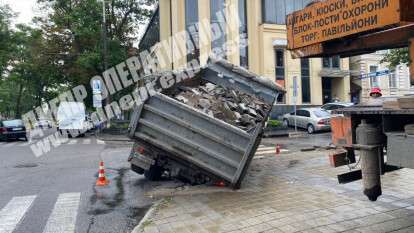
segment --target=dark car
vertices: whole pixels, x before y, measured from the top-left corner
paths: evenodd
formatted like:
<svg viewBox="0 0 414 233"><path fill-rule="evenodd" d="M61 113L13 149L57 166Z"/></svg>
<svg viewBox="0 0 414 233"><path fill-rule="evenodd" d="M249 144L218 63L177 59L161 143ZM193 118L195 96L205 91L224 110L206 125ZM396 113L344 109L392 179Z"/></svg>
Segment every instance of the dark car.
<svg viewBox="0 0 414 233"><path fill-rule="evenodd" d="M26 129L22 120L18 119L14 120L8 120L0 121L0 140L5 140L7 141L11 139L23 139L27 141L27 138Z"/></svg>

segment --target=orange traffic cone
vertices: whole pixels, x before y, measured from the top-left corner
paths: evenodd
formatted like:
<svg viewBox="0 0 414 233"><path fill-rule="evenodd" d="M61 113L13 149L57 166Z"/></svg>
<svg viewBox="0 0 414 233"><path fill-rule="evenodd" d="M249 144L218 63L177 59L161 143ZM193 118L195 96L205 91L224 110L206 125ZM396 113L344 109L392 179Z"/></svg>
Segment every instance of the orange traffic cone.
<svg viewBox="0 0 414 233"><path fill-rule="evenodd" d="M276 149L276 155L279 155L281 151L281 147L280 144L277 144Z"/></svg>
<svg viewBox="0 0 414 233"><path fill-rule="evenodd" d="M101 161L99 165L99 175L97 180L96 183L97 186L105 186L110 182L106 179L105 174L104 167L104 163Z"/></svg>

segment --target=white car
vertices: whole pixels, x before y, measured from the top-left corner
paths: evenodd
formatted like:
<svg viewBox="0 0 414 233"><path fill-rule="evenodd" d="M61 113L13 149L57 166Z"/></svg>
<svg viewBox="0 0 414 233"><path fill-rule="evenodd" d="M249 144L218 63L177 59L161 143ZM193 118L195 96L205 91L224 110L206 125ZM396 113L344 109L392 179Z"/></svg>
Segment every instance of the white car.
<svg viewBox="0 0 414 233"><path fill-rule="evenodd" d="M85 105L80 102L62 102L59 106L57 113L57 121L58 127L57 125L59 131L64 134L68 134L68 136L84 136L86 132L90 130L92 127L90 122L87 118L86 114Z"/></svg>
<svg viewBox="0 0 414 233"><path fill-rule="evenodd" d="M286 126L294 126L296 122L297 127L302 128L307 130L310 135L318 131L327 131L331 130L331 114L328 112L320 108L304 108L296 110L296 114L294 112L283 115L283 121Z"/></svg>

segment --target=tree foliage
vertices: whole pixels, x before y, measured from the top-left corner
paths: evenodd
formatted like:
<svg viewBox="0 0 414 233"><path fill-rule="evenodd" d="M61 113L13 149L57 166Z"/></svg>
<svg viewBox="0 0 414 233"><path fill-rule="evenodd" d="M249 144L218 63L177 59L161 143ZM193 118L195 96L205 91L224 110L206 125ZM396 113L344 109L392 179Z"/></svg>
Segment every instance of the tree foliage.
<svg viewBox="0 0 414 233"><path fill-rule="evenodd" d="M388 52L385 56L381 62L384 63L389 63L389 67L391 68L395 68L397 65L404 64L408 64L410 63L409 52L408 48L403 48L399 49L393 49Z"/></svg>
<svg viewBox="0 0 414 233"><path fill-rule="evenodd" d="M0 75L4 74L8 65L9 61L11 60L12 48L12 32L10 28L10 26L11 20L14 15L13 13L7 5L2 6L1 4L0 7L0 60Z"/></svg>
<svg viewBox="0 0 414 233"><path fill-rule="evenodd" d="M24 25L18 25L11 29L11 20L15 14L6 6L0 6L0 114L7 112L17 117L22 113L40 105L41 103L53 98L63 91L82 84L89 88L89 81L93 76L101 74L104 70L103 37L105 28L107 39L107 64L109 68L123 61L128 57L128 52L137 41L139 30L151 15L151 7L157 0L106 0L105 16L107 20L103 26L102 0L38 0L38 7L44 12L48 12L43 16L32 19L36 26L34 28ZM86 103L90 106L92 101L89 97Z"/></svg>

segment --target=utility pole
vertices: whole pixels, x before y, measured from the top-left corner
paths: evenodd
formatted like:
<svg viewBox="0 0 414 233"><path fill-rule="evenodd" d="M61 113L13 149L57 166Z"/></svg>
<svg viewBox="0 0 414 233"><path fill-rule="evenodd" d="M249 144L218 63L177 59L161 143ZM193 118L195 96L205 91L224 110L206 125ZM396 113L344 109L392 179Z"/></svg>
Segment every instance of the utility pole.
<svg viewBox="0 0 414 233"><path fill-rule="evenodd" d="M102 0L102 5L103 23L102 27L103 37L103 56L104 70L105 72L108 68L107 53L107 39L106 20L106 9L105 0ZM109 105L111 101L111 97L109 93L108 92L107 97L104 102L104 106ZM109 129L110 125L110 119L107 119L107 126Z"/></svg>

